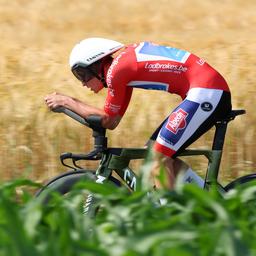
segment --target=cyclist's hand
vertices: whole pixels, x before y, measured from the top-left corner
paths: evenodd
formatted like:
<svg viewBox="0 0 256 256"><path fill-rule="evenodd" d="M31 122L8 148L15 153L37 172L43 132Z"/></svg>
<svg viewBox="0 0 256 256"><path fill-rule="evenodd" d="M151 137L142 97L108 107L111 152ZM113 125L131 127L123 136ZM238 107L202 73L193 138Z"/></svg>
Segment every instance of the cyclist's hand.
<svg viewBox="0 0 256 256"><path fill-rule="evenodd" d="M46 104L50 110L53 110L59 107L64 106L65 106L65 103L69 97L70 96L63 95L56 92L53 93L48 95L44 98Z"/></svg>

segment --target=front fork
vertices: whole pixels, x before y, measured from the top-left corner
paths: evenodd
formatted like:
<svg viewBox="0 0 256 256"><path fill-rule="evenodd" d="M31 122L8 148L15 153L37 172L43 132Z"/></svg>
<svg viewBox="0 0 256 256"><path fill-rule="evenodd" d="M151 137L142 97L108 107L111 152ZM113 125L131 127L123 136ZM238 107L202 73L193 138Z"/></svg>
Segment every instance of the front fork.
<svg viewBox="0 0 256 256"><path fill-rule="evenodd" d="M109 177L112 173L113 169L116 173L127 186L129 190L134 191L139 188L140 188L137 175L129 168L129 164L131 159L141 159L145 158L147 151L144 149L134 149L130 148L132 149L122 149L119 153L121 154L114 154L111 152L106 152L103 157L96 172L96 178L97 176L96 182L100 183L104 183L104 181L109 179Z"/></svg>
<svg viewBox="0 0 256 256"><path fill-rule="evenodd" d="M111 171L108 167L109 162L109 158L110 158L108 154L104 154L101 160L98 168L96 171L96 178L95 182L101 184L103 184L105 180L107 180L110 175L111 175ZM94 194L90 193L87 197L84 204L83 209L83 213L87 215L90 218L94 218L96 214L99 207L99 200Z"/></svg>

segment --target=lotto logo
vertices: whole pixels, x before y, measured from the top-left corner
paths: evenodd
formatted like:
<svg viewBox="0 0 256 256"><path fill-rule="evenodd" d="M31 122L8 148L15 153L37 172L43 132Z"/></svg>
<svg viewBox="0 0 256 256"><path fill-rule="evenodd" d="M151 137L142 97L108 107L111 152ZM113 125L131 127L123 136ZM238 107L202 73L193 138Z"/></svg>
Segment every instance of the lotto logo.
<svg viewBox="0 0 256 256"><path fill-rule="evenodd" d="M182 109L181 108L174 112L172 113L169 118L166 127L168 130L175 134L177 134L178 131L185 128L187 124L186 122L186 118L188 115L188 113Z"/></svg>

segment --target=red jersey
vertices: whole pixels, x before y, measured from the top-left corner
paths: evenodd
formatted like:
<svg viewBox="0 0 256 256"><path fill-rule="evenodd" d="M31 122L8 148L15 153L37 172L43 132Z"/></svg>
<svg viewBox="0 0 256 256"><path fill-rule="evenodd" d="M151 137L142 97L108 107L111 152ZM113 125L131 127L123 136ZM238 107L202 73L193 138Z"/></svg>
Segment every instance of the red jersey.
<svg viewBox="0 0 256 256"><path fill-rule="evenodd" d="M141 43L128 46L115 58L106 72L106 82L108 86L108 94L105 103L104 109L106 113L112 116L118 115L122 116L125 112L129 103L132 93L133 88L138 88L156 90L161 90L180 95L184 99L191 88L208 88L229 91L228 85L223 77L213 68L202 59L193 54L186 51L175 48L155 44L148 42Z"/></svg>

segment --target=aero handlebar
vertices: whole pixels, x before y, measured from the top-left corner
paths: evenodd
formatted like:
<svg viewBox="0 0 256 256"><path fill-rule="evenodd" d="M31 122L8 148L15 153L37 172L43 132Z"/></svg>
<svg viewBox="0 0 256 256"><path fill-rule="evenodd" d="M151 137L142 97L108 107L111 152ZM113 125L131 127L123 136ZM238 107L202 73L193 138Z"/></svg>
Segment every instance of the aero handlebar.
<svg viewBox="0 0 256 256"><path fill-rule="evenodd" d="M94 144L94 150L90 152L87 154L75 154L68 152L61 154L60 159L63 165L74 169L73 167L64 163L65 158L66 159L72 159L73 161L74 166L80 168L82 167L77 166L75 162L81 160L97 160L101 159L101 154L107 147L107 137L105 136L106 132L106 129L101 125L102 117L98 115L93 115L89 116L86 118L84 118L79 115L71 110L64 107L59 107L55 109L52 112L63 113L82 124L92 129L93 130Z"/></svg>
<svg viewBox="0 0 256 256"><path fill-rule="evenodd" d="M91 115L86 118L84 118L79 115L71 110L64 107L59 107L55 109L52 112L63 113L67 115L73 119L86 126L90 128L95 131L102 131L106 129L102 127L101 123L102 119L101 116L97 115Z"/></svg>

